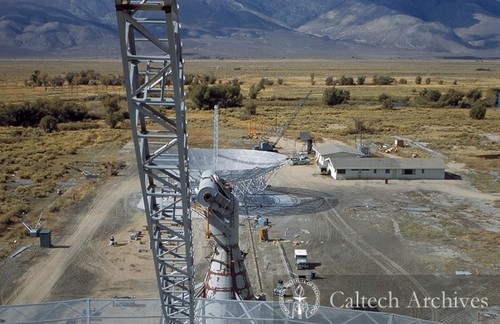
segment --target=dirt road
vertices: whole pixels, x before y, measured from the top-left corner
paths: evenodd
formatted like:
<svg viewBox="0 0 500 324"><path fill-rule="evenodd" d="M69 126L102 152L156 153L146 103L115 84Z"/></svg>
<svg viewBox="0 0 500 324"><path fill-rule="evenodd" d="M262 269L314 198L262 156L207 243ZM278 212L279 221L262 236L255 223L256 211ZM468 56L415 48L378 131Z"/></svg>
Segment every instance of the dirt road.
<svg viewBox="0 0 500 324"><path fill-rule="evenodd" d="M293 261L293 251L297 248L306 248L318 278L315 282L322 288L321 305L330 305L329 293L340 289L353 290L359 283L367 293L379 296L390 287L407 296L415 291L422 298L435 296L443 287L438 285L455 276L455 272L464 270L482 275L471 279L498 278L500 259L500 250L496 240L500 231L500 220L493 204L498 197L471 190L463 181L392 181L388 184L378 181L335 181L329 177L318 175L315 166L287 166L279 171L271 182L271 190L261 207L243 209L240 219L241 249L247 253L247 268L256 293L265 293L268 300L274 300L273 290L278 279L288 279L288 264L295 275L307 275L309 270L297 271ZM20 276L3 265L0 295L3 303L16 304L89 297L133 296L138 297L154 297L158 295L151 253L147 236L143 236L140 241L129 241L130 230L144 229L146 222L144 212L136 207L140 197L139 185L133 161L129 161L127 168L121 174L100 187L72 217L75 221L58 239L52 240L56 248L48 250L33 247L16 259L18 269L28 269ZM393 312L421 318L452 323L467 323L477 317L475 310L437 310L430 308L412 308ZM195 219L195 257L197 261L197 282L202 281L209 251L208 244L204 239L204 224L202 219ZM270 219L269 242L259 242L256 224L246 219L257 215ZM489 297L493 303L499 303L496 283L489 282L473 292ZM119 243L115 248L108 245L109 235L114 235ZM255 255L248 236L253 235L255 246ZM438 283L431 281L433 275L441 276ZM129 148L122 156L134 157ZM6 283L16 288L8 290ZM257 265L261 273L257 277Z"/></svg>
<svg viewBox="0 0 500 324"><path fill-rule="evenodd" d="M121 153L122 158L126 160L127 164L126 168L122 170L119 176L111 178L79 206L79 211L69 217L75 221L64 233L55 233L59 238L53 239L54 248L46 251L39 251L44 256L35 258L35 263L21 277L16 280L16 287L10 295L2 303L13 304L40 303L44 301L89 296L95 296L90 290L92 286L99 284L97 277L107 273L116 281L123 280L128 278L115 278L123 274L113 272L114 268L108 258L102 257L109 252L118 252L119 246L113 251L107 244L107 234L120 230L126 225L134 222L134 213L127 212L121 213L116 209L121 206L126 208L130 197L135 193L139 192L139 181L130 145L126 146ZM82 269L93 268L96 273L92 275L85 275ZM106 291L106 288L92 287L98 291ZM138 221L145 224L145 217L141 215L144 220ZM140 198L136 195L135 203ZM34 251L40 248L33 247Z"/></svg>
<svg viewBox="0 0 500 324"><path fill-rule="evenodd" d="M293 250L297 248L307 249L317 275L321 280L315 281L327 295L322 297L322 306L330 303L328 294L341 289L353 290L355 286L372 296L381 296L389 290L402 296L409 297L414 293L422 298L432 298L444 289L442 283L432 281L437 277L453 281L457 270L478 270L486 281L500 270L493 264L500 261L500 251L494 242L466 241L468 232L495 233L500 231L499 224L491 205L498 196L480 193L470 188L463 181L394 181L386 184L382 181L335 181L329 177L318 175L314 166L293 166L281 170L271 182L271 191L279 193L277 200L282 202L281 209L271 205L257 212L263 217L269 218L271 225L269 236L271 240L281 240L289 262L293 265ZM457 311L443 309L414 307L405 309L394 309L390 312L431 320L467 323L478 315L474 309L461 310L459 317ZM274 288L278 279L286 279L287 275L279 261L279 250L268 243L259 243L257 247L263 258L262 272L276 274L265 278L265 287ZM499 303L495 285L491 283L481 293ZM295 275L307 275L307 271L300 271L293 268ZM404 210L412 205L418 212ZM266 289L266 294L272 297L272 289ZM484 258L482 251L488 249L488 256Z"/></svg>

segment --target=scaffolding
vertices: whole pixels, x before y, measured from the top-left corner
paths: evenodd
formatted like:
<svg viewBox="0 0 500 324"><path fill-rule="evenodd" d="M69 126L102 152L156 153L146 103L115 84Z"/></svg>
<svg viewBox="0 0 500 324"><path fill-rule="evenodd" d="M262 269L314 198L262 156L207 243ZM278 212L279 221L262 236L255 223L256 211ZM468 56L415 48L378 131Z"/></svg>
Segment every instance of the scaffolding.
<svg viewBox="0 0 500 324"><path fill-rule="evenodd" d="M188 159L183 65L177 2L173 0L115 0L116 9L128 106L145 210L163 314L167 323L193 323L194 287L194 276Z"/></svg>
<svg viewBox="0 0 500 324"><path fill-rule="evenodd" d="M75 324L108 323L133 323L156 324L163 322L162 303L157 299L107 299L88 298L82 299L27 305L6 305L0 306L0 322L15 324L40 323L71 323ZM388 313L371 312L320 306L315 315L307 319L296 319L287 317L283 312L279 303L270 301L247 301L202 299L196 298L195 303L196 323L269 323L324 323L345 324L349 323L366 324L429 324L434 322ZM217 318L206 311L215 308L220 311Z"/></svg>

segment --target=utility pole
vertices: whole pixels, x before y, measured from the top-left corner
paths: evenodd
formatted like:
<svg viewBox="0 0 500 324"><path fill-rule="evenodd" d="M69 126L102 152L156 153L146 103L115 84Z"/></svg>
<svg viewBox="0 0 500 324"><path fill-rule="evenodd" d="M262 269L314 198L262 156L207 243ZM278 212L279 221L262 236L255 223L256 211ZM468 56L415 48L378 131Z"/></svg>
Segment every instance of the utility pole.
<svg viewBox="0 0 500 324"><path fill-rule="evenodd" d="M219 131L219 105L214 105L214 133L213 154L213 171L216 171L217 166L218 162L218 151Z"/></svg>

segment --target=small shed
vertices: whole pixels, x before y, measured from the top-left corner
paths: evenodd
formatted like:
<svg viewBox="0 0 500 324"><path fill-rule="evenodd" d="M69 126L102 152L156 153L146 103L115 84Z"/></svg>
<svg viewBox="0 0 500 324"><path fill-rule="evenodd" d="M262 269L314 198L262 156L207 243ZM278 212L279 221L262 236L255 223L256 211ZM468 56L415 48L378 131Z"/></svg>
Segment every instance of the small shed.
<svg viewBox="0 0 500 324"><path fill-rule="evenodd" d="M312 138L311 134L310 132L302 131L303 132L299 132L299 139L305 141L311 140Z"/></svg>
<svg viewBox="0 0 500 324"><path fill-rule="evenodd" d="M310 132L299 132L299 139L306 142L307 144L307 154L312 154L313 152L313 140Z"/></svg>
<svg viewBox="0 0 500 324"><path fill-rule="evenodd" d="M405 145L405 143L403 139L395 139L394 146L397 147L404 147Z"/></svg>
<svg viewBox="0 0 500 324"><path fill-rule="evenodd" d="M39 231L40 241L40 247L45 248L50 248L52 247L51 240L51 231L49 230L41 230Z"/></svg>

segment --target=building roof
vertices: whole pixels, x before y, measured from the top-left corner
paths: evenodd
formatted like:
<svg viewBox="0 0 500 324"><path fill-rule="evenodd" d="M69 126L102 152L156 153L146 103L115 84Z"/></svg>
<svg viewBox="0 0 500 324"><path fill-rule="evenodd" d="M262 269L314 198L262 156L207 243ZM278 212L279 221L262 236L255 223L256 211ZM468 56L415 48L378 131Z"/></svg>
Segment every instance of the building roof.
<svg viewBox="0 0 500 324"><path fill-rule="evenodd" d="M445 170L446 165L442 159L438 158L337 158L330 161L335 169L441 169Z"/></svg>
<svg viewBox="0 0 500 324"><path fill-rule="evenodd" d="M363 154L357 149L353 147L343 145L335 144L325 144L323 145L317 146L313 148L318 153L323 156L333 155L337 153L346 153L358 156L362 156Z"/></svg>

